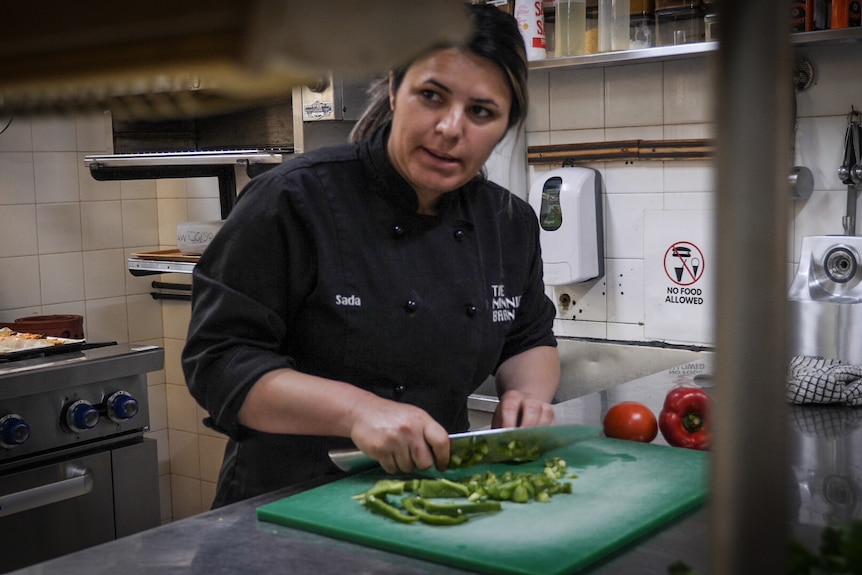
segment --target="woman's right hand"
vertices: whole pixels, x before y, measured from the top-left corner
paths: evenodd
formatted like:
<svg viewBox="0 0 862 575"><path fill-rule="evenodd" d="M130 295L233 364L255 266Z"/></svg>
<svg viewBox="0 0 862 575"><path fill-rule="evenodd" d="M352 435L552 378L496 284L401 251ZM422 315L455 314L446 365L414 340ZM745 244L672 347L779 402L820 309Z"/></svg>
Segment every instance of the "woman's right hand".
<svg viewBox="0 0 862 575"><path fill-rule="evenodd" d="M447 431L426 412L418 407L381 398L373 397L356 406L357 416L351 428L351 438L358 448L377 461L389 473L409 473L415 470L425 470L435 466L440 470L444 470L448 464L450 456L450 444Z"/></svg>

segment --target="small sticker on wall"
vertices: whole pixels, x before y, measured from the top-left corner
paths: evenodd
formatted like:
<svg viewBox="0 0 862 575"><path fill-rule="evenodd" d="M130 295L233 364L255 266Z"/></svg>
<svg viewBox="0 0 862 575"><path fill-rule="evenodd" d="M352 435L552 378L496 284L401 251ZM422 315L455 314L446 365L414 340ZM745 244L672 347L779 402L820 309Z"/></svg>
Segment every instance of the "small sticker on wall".
<svg viewBox="0 0 862 575"><path fill-rule="evenodd" d="M713 312L714 306L712 269L710 265L712 250L713 211L646 211L645 218L644 263L645 267L644 314L645 319L644 334L649 339L710 345L713 340Z"/></svg>

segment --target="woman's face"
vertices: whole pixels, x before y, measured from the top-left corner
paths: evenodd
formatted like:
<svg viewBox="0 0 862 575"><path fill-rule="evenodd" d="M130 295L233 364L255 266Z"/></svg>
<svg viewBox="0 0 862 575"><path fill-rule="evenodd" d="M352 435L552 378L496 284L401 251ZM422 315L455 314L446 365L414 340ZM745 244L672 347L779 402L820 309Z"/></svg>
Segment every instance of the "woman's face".
<svg viewBox="0 0 862 575"><path fill-rule="evenodd" d="M435 51L413 63L395 93L390 80L390 102L393 112L392 128L387 149L390 159L397 170L416 189L420 204L419 213L434 213L434 207L440 196L463 185L479 172L496 145L506 133L512 96L503 72L496 64L471 52L451 48Z"/></svg>

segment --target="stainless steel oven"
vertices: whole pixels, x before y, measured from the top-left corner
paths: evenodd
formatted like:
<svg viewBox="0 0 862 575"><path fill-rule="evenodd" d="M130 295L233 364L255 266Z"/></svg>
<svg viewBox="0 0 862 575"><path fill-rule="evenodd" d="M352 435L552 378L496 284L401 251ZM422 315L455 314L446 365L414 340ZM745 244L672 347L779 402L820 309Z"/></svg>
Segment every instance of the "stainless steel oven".
<svg viewBox="0 0 862 575"><path fill-rule="evenodd" d="M160 512L156 442L143 436L149 428L149 408L146 373L162 369L164 360L163 348L122 344L34 357L7 362L0 356L0 561L1 574L159 525Z"/></svg>

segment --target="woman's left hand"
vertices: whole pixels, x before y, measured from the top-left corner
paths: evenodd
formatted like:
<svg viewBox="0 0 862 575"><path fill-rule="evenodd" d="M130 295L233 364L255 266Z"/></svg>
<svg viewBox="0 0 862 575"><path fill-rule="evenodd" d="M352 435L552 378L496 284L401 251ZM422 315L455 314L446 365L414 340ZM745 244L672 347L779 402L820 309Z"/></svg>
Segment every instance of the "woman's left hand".
<svg viewBox="0 0 862 575"><path fill-rule="evenodd" d="M492 418L492 427L523 427L555 424L555 414L551 404L560 381L560 365L558 352L555 347L542 346L533 348L511 357L501 364L496 373L496 386L500 402Z"/></svg>
<svg viewBox="0 0 862 575"><path fill-rule="evenodd" d="M555 413L551 404L517 390L511 390L504 393L492 418L492 427L496 428L503 427L526 427L542 425L551 425L556 422Z"/></svg>

